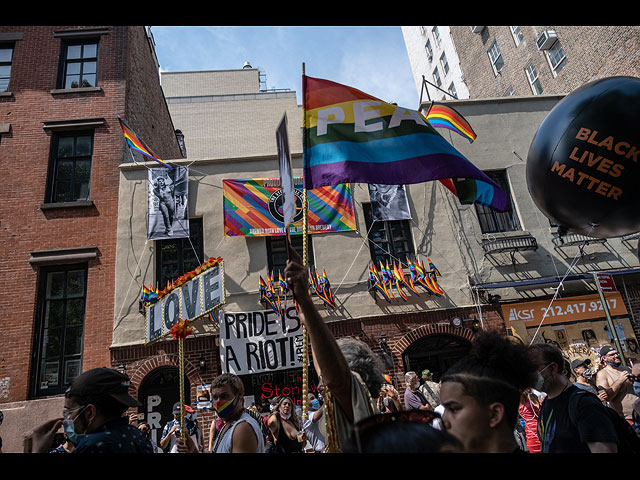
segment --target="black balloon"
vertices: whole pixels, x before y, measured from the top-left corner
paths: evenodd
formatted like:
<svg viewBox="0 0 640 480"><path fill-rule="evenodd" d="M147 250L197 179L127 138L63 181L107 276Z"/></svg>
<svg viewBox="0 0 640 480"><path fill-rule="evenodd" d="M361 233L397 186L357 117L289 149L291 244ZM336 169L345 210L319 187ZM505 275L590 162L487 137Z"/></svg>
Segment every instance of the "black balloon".
<svg viewBox="0 0 640 480"><path fill-rule="evenodd" d="M537 207L551 220L570 231L584 235L602 238L618 237L640 231L640 79L633 77L611 77L587 83L569 94L552 109L539 127L528 152L526 170L528 189Z"/></svg>

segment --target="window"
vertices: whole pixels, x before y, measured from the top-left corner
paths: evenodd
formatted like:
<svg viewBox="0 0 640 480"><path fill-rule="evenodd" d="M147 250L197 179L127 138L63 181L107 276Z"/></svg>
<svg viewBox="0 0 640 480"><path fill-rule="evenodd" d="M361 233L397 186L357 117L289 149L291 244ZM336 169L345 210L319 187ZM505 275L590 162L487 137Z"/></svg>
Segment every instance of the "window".
<svg viewBox="0 0 640 480"><path fill-rule="evenodd" d="M503 212L498 212L492 209L479 204L475 204L476 211L479 221L482 233L495 233L521 230L520 222L513 207L509 186L507 180L506 171L502 171L484 172L487 176L496 182L503 190L507 194L509 211Z"/></svg>
<svg viewBox="0 0 640 480"><path fill-rule="evenodd" d="M284 271L288 257L286 238L285 236L268 236L266 239L268 267L268 273L273 274L274 280L278 279L279 272L282 272L284 278ZM290 235L293 247L304 261L303 248L303 235L300 234ZM307 236L308 246L308 251L307 262L310 267L314 266L312 240L312 235Z"/></svg>
<svg viewBox="0 0 640 480"><path fill-rule="evenodd" d="M543 90L540 83L537 72L533 63L530 63L525 69L526 74L531 88L534 94L534 95L538 95L542 94Z"/></svg>
<svg viewBox="0 0 640 480"><path fill-rule="evenodd" d="M7 92L9 87L9 83L11 74L11 68L13 56L13 52L14 48L13 45L0 45L0 92Z"/></svg>
<svg viewBox="0 0 640 480"><path fill-rule="evenodd" d="M437 67L436 67L433 72L433 77L435 82L438 87L440 87L442 83L441 80L439 72Z"/></svg>
<svg viewBox="0 0 640 480"><path fill-rule="evenodd" d="M38 290L38 315L35 346L35 379L33 393L37 396L53 395L63 393L72 380L82 372L83 335L85 314L87 273L87 264L75 264L66 266L44 267L40 270L40 278Z"/></svg>
<svg viewBox="0 0 640 480"><path fill-rule="evenodd" d="M430 41L427 41L425 46L425 50L427 54L428 59L431 60L433 56L433 51L431 46Z"/></svg>
<svg viewBox="0 0 640 480"><path fill-rule="evenodd" d="M48 200L53 203L64 202L70 202L89 199L90 189L90 180L93 146L93 133L88 131L83 133L63 134L54 134L52 141L52 164L50 172L50 179Z"/></svg>
<svg viewBox="0 0 640 480"><path fill-rule="evenodd" d="M419 29L420 27L420 32L422 36L426 36L426 30L424 26L420 26Z"/></svg>
<svg viewBox="0 0 640 480"><path fill-rule="evenodd" d="M451 95L455 98L457 99L457 91L453 82L452 82L449 87L448 90Z"/></svg>
<svg viewBox="0 0 640 480"><path fill-rule="evenodd" d="M436 45L439 46L441 42L441 39L438 27L436 26L434 26L432 30L433 35Z"/></svg>
<svg viewBox="0 0 640 480"><path fill-rule="evenodd" d="M67 42L63 42L63 49L61 71L61 76L59 88L67 89L85 87L93 87L97 86L97 69L98 47L98 40L90 40Z"/></svg>
<svg viewBox="0 0 640 480"><path fill-rule="evenodd" d="M554 43L552 48L548 50L547 55L550 64L553 72L554 76L557 76L567 63L567 59L565 55L564 51L559 40Z"/></svg>
<svg viewBox="0 0 640 480"><path fill-rule="evenodd" d="M504 62L501 55L500 50L498 46L496 41L494 41L491 47L488 52L489 57L491 62L494 73L496 76L500 72L504 65Z"/></svg>
<svg viewBox="0 0 640 480"><path fill-rule="evenodd" d="M524 36L521 30L521 26L510 26L510 29L516 46L519 46L524 40Z"/></svg>
<svg viewBox="0 0 640 480"><path fill-rule="evenodd" d="M203 228L202 219L189 219L190 237L167 240L160 240L156 241L157 253L156 259L157 263L156 267L158 286L160 290L164 289L169 283L174 281L182 275L195 269L205 261L203 247Z"/></svg>
<svg viewBox="0 0 640 480"><path fill-rule="evenodd" d="M392 264L394 261L403 263L407 263L407 259L415 259L415 253L411 233L410 220L380 221L372 222L371 203L364 203L363 208L368 235L368 238L372 261L379 266L380 262Z"/></svg>
<svg viewBox="0 0 640 480"><path fill-rule="evenodd" d="M449 67L447 59L445 53L443 53L440 58L440 63L441 63L445 76L449 71Z"/></svg>

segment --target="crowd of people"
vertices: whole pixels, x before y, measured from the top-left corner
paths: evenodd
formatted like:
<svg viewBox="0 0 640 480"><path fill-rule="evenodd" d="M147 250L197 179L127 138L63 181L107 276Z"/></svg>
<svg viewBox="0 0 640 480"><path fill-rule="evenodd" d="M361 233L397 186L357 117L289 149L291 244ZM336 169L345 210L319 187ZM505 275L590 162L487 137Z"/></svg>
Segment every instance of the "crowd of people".
<svg viewBox="0 0 640 480"><path fill-rule="evenodd" d="M127 393L128 378L113 369L93 369L77 377L66 394L63 416L38 426L25 438L25 452L50 452L58 427L64 426L64 437L53 451L74 453L91 452L258 453L344 452L349 453L597 453L637 453L640 442L640 366L624 367L617 349L607 346L599 350L602 368L595 372L589 359L577 359L570 363L556 346L546 343L526 345L516 338L485 330L476 335L469 354L450 367L436 383L430 370L406 372L403 399L395 388L384 380L382 365L366 343L354 338L335 338L317 311L308 291L308 271L293 248L284 274L296 300L309 337L313 363L319 379L317 395L308 394L308 416L301 418L293 398L284 396L271 403L244 407L244 385L237 375L223 373L211 383L211 398L214 414L206 447L194 411L175 405L174 419L165 426L158 445L152 443L148 424L133 425L123 414L127 409L141 405ZM185 415L187 434L180 434L181 415Z"/></svg>

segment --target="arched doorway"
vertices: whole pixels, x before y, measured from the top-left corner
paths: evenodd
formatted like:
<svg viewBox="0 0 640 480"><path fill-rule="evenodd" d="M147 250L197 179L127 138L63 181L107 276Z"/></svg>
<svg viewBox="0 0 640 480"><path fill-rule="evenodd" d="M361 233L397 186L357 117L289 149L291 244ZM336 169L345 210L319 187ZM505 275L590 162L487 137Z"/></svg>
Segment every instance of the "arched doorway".
<svg viewBox="0 0 640 480"><path fill-rule="evenodd" d="M405 371L415 371L420 375L421 370L428 369L433 373L435 382L438 382L447 369L460 359L469 353L471 346L471 342L458 336L449 334L430 334L416 341L405 350L403 354L403 359Z"/></svg>
<svg viewBox="0 0 640 480"><path fill-rule="evenodd" d="M180 400L179 377L179 368L171 366L164 366L156 369L149 373L141 383L138 393L138 400L143 404L140 408L140 413L144 413L144 421L150 425L152 430L152 437L155 442L159 444L162 431L166 423L173 419L173 405ZM185 374L184 385L185 404L190 404L190 382Z"/></svg>

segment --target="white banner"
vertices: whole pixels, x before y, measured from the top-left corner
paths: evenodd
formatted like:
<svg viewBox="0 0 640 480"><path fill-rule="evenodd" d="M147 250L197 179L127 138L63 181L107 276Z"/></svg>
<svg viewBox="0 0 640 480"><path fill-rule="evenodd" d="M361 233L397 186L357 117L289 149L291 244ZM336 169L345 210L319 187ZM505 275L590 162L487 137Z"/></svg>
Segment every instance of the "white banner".
<svg viewBox="0 0 640 480"><path fill-rule="evenodd" d="M220 319L220 356L222 372L241 375L303 367L303 329L297 312L294 306L289 306L282 318L272 310L234 313L225 312Z"/></svg>
<svg viewBox="0 0 640 480"><path fill-rule="evenodd" d="M179 319L192 320L207 314L214 310L225 302L224 275L223 262L204 271L146 308L146 343L156 340L169 332Z"/></svg>

